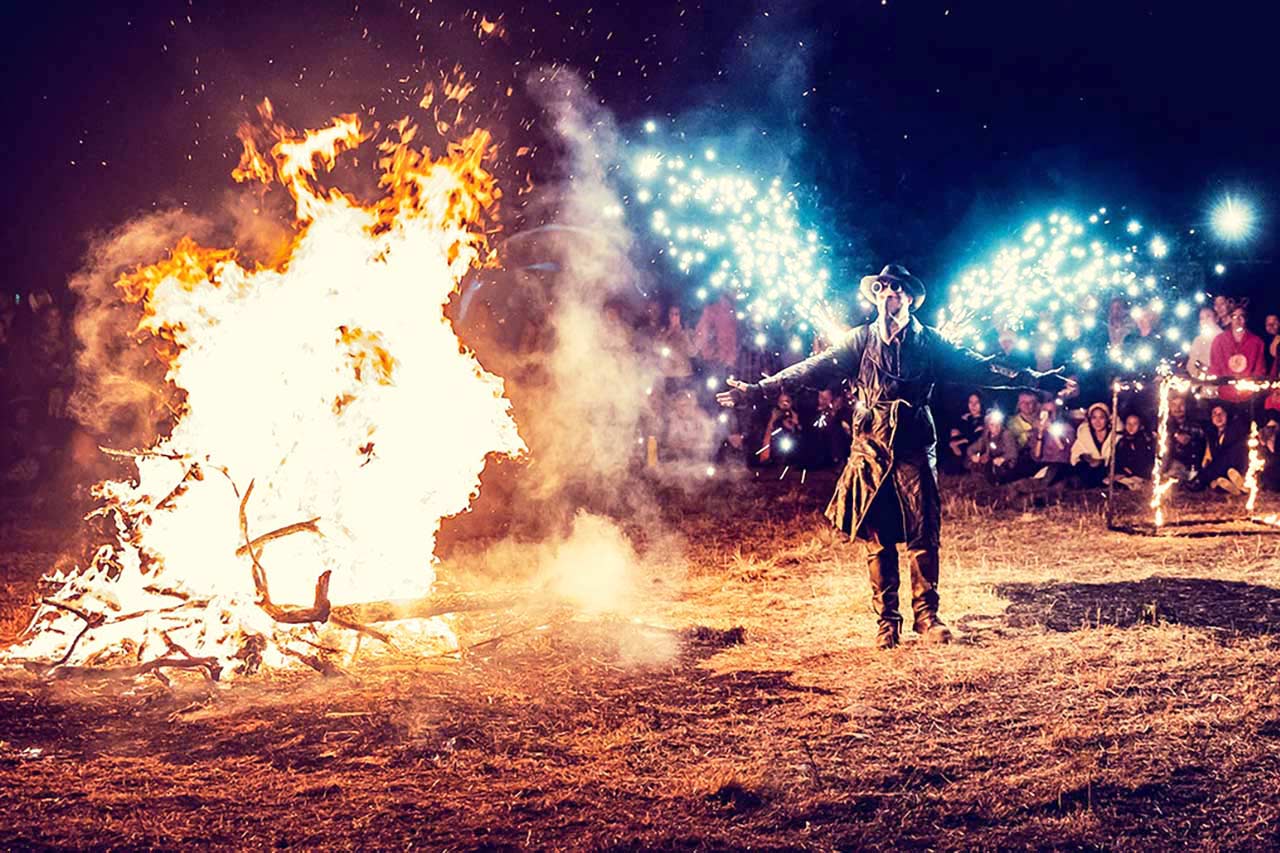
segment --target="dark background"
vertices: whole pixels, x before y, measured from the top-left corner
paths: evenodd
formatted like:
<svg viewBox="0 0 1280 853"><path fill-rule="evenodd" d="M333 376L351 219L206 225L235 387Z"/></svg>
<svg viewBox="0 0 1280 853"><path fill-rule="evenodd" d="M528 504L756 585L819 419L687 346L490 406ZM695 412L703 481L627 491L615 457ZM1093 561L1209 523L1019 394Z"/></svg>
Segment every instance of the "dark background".
<svg viewBox="0 0 1280 853"><path fill-rule="evenodd" d="M457 63L481 82L474 100L502 142L507 171L545 177L553 167L545 144L545 119L525 93L527 74L549 63L577 68L632 139L645 119L659 119L663 139L712 140L723 152L788 176L831 247L838 286L890 259L903 261L937 288L1004 234L1055 206L1120 208L1170 237L1205 224L1210 205L1228 189L1251 197L1261 216L1258 237L1237 249L1200 248L1206 262L1228 261L1228 275L1213 282L1270 302L1276 204L1276 32L1251 3L936 2L899 0L817 3L644 2L434 3L139 2L119 11L102 4L9 4L4 24L9 38L3 107L9 118L4 184L12 189L2 235L7 291L60 290L82 260L89 236L151 210L179 204L198 210L226 190L239 150L233 131L264 95L293 126L316 126L335 112L370 110L381 120L411 112L424 81ZM505 35L479 38L480 17L499 21ZM520 145L534 149L523 161L513 155ZM520 219L519 201L511 202L506 215Z"/></svg>

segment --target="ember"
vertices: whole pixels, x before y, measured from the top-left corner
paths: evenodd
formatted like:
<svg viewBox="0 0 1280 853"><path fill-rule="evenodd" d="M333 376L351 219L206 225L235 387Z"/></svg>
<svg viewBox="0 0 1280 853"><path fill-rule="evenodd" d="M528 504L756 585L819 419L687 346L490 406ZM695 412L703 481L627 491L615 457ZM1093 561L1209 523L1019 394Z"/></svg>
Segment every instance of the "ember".
<svg viewBox="0 0 1280 853"><path fill-rule="evenodd" d="M369 203L322 181L342 154L366 143L374 134L355 116L340 116L324 129L300 134L279 123L265 101L262 128L242 128L244 153L235 178L285 186L295 202L296 235L278 265L248 269L233 250L208 248L183 239L165 259L122 276L116 284L123 299L142 309L137 331L167 364L167 380L184 395L170 434L145 449L126 451L137 473L96 487L97 511L116 531L82 570L46 577L48 592L22 642L5 657L49 669L107 665L131 674L187 667L214 677L303 660L323 670L330 665L316 651L350 652L359 633L404 647L449 649L456 643L440 618L382 621L403 613L390 608L342 608L357 603L422 599L431 592L434 539L442 519L469 507L487 453L519 454L523 449L500 378L486 372L458 340L443 310L460 277L488 251L484 231L500 193L484 165L491 139L479 129L438 159L413 146L416 129L405 120L385 129L377 146L381 196ZM378 629L355 620L359 612L378 616Z"/></svg>

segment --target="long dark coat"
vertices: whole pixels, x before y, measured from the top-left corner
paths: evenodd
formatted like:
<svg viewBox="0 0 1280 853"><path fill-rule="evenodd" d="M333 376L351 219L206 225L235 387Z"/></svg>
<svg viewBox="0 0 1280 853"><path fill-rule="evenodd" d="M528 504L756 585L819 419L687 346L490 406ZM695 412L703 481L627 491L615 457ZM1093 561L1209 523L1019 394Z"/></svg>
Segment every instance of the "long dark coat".
<svg viewBox="0 0 1280 853"><path fill-rule="evenodd" d="M759 382L760 391L771 395L786 386L807 385L821 387L847 380L851 387L854 410L851 453L825 514L834 526L856 539L867 540L875 533L885 545L897 540L899 534L911 549L936 549L939 544L941 508L936 466L937 433L929 406L934 386L941 382L993 388L1033 388L1041 374L1028 370L1014 370L944 339L937 331L913 318L891 343L885 345L875 323L859 326L841 343ZM887 537L867 523L873 499L886 483L894 490L901 511L902 532Z"/></svg>

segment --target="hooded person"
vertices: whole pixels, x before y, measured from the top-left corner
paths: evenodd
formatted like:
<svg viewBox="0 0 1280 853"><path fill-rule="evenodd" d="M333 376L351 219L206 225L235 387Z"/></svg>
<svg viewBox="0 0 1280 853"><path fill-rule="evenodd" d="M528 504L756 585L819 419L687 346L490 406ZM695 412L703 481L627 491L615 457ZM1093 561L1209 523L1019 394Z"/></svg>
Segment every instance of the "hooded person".
<svg viewBox="0 0 1280 853"><path fill-rule="evenodd" d="M1073 384L1056 371L1015 370L950 342L912 315L925 302L926 285L901 265L892 264L860 281L859 292L878 309L875 321L858 326L831 348L754 384L735 380L717 397L723 406L734 406L776 395L789 386L818 386L847 379L854 405L850 455L825 514L833 526L866 545L873 606L878 620L877 647L891 648L899 644L902 618L899 612L899 544L904 544L911 574L913 627L927 642L946 643L952 635L938 615L938 596L941 505L936 466L937 435L930 407L934 386L940 382L1009 389L1044 386L1049 390L1064 390Z"/></svg>
<svg viewBox="0 0 1280 853"><path fill-rule="evenodd" d="M1104 484L1109 471L1109 464L1115 449L1117 437L1114 431L1110 408L1106 403L1098 402L1088 406L1085 421L1078 430L1070 454L1070 464L1081 487L1095 487Z"/></svg>

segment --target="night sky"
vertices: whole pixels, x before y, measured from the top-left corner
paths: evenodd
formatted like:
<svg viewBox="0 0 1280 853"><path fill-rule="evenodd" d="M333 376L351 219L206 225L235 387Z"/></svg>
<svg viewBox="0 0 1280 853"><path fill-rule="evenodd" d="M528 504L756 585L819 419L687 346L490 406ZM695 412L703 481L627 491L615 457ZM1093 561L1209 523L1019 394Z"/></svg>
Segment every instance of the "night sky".
<svg viewBox="0 0 1280 853"><path fill-rule="evenodd" d="M1262 216L1257 240L1213 256L1232 262L1225 287L1261 295L1271 288L1280 174L1276 142L1276 34L1247 3L926 2L754 3L709 2L383 3L188 2L133 3L125 12L100 4L9 4L5 108L11 117L5 179L12 192L3 238L9 290L60 289L80 263L90 236L151 210L182 204L198 211L227 190L240 148L233 133L265 95L292 126L316 126L337 112L364 111L386 121L412 111L424 82L457 64L481 83L472 102L497 132L510 173L550 170L544 119L524 91L528 74L547 64L578 69L629 137L647 120L785 175L819 224L841 279L899 260L938 287L1008 231L1056 206L1122 208L1170 234L1205 224L1208 207L1228 189L1250 196ZM481 20L499 22L498 32L482 38ZM532 150L522 163L513 153L522 146Z"/></svg>

